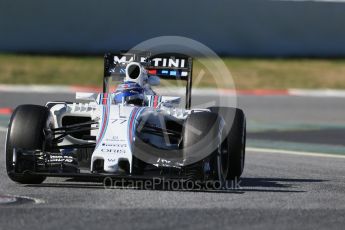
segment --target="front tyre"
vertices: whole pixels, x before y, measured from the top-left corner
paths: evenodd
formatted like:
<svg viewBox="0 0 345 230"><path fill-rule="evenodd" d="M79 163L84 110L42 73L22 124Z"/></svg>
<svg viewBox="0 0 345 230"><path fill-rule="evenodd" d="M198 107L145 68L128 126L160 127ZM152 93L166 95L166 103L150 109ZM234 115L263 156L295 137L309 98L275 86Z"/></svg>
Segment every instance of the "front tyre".
<svg viewBox="0 0 345 230"><path fill-rule="evenodd" d="M32 150L39 150L43 151L45 147L45 139L44 130L49 126L49 118L50 112L48 108L36 105L21 105L16 108L11 117L6 138L6 167L7 173L10 179L18 183L27 184L41 184L45 179L45 177L34 175L26 174L25 171L35 168L35 161L27 161L21 160L16 156L15 149Z"/></svg>
<svg viewBox="0 0 345 230"><path fill-rule="evenodd" d="M225 129L227 133L227 138L226 138L229 160L229 169L227 177L228 180L238 179L242 174L244 169L245 159L246 134L246 118L244 113L241 109L228 107L213 107L209 108L212 112L217 113L224 119L225 123Z"/></svg>
<svg viewBox="0 0 345 230"><path fill-rule="evenodd" d="M185 166L187 177L193 180L201 180L205 182L219 182L221 187L224 185L229 167L227 151L223 151L225 147L222 143L222 137L224 134L224 121L218 114L207 112L199 112L195 113L192 113L188 116L184 125L183 134L183 153L186 163L191 158L197 159L198 158L202 159L194 163Z"/></svg>

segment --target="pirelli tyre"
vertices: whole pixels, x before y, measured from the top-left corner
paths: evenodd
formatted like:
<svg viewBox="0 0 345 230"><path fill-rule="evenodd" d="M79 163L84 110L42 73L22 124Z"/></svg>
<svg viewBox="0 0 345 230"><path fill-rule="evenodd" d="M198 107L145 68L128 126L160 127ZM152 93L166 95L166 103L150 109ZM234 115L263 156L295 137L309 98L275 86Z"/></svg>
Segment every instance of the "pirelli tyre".
<svg viewBox="0 0 345 230"><path fill-rule="evenodd" d="M7 173L11 180L24 184L41 184L45 179L45 177L27 174L24 172L35 168L35 160L21 160L15 155L14 157L14 150L43 150L45 143L44 129L48 126L48 121L50 112L48 108L36 105L21 105L16 108L11 117L6 138L6 165Z"/></svg>
<svg viewBox="0 0 345 230"><path fill-rule="evenodd" d="M229 160L229 168L228 172L227 179L232 180L241 176L243 172L245 161L246 132L246 120L244 112L241 109L228 107L213 107L209 108L212 112L217 113L224 119L225 123L225 128L227 135L226 139L227 143Z"/></svg>
<svg viewBox="0 0 345 230"><path fill-rule="evenodd" d="M198 112L192 113L186 119L183 131L183 150L184 158L188 161L192 156L194 159L203 158L198 162L186 165L185 170L187 177L193 180L200 180L203 182L210 182L212 183L217 182L221 188L225 183L227 174L228 174L229 165L227 152L221 149L225 147L222 144L221 138L224 133L224 121L217 113L203 112Z"/></svg>

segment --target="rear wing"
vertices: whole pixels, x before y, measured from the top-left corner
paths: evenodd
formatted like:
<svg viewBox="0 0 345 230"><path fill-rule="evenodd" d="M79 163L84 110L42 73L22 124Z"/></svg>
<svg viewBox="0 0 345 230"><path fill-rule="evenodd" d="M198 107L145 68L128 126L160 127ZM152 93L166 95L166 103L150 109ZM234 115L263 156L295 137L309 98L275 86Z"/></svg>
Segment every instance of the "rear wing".
<svg viewBox="0 0 345 230"><path fill-rule="evenodd" d="M109 77L118 77L120 78L125 76L125 70L127 64L133 61L141 63L147 71L149 76L154 75L160 77L161 79L174 80L180 80L186 82L186 109L190 109L191 105L192 76L192 58L188 56L180 54L172 53L165 53L161 54L153 55L149 52L136 51L134 52L122 52L117 54L113 53L108 53L104 55L104 71L103 92L108 94L109 90Z"/></svg>

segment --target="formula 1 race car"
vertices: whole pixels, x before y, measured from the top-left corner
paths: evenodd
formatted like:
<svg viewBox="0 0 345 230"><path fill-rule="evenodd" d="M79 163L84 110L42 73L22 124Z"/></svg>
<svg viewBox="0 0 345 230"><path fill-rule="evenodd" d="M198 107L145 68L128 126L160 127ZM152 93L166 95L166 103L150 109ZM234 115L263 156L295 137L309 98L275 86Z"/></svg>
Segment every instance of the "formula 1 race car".
<svg viewBox="0 0 345 230"><path fill-rule="evenodd" d="M246 132L246 120L242 109L227 107L213 107L201 109L191 109L192 71L192 58L184 55L170 54L161 54L153 55L149 52L137 52L104 55L104 70L103 93L76 93L77 102L48 102L45 106L35 105L22 105L17 107L11 117L8 129L6 143L6 166L8 175L15 183L34 184L42 183L46 177L63 177L89 179L102 179L109 177L116 179L145 179L157 176L172 179L211 181L217 181L223 184L228 180L240 177L244 167ZM174 80L186 83L186 97L168 96L161 96L154 91L152 86L157 86L164 80ZM184 106L180 107L182 99Z"/></svg>

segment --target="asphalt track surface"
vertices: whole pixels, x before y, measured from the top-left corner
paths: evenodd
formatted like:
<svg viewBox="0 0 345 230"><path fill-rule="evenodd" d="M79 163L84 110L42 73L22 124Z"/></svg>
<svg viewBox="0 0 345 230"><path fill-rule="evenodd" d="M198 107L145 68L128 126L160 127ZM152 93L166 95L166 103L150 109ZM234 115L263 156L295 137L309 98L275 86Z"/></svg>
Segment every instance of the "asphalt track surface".
<svg viewBox="0 0 345 230"><path fill-rule="evenodd" d="M246 229L343 229L345 222L345 158L323 157L283 154L265 152L247 151L245 171L239 183L240 188L231 190L215 190L171 191L159 189L140 190L131 188L104 189L102 184L70 181L65 179L51 178L41 185L33 186L15 184L8 179L5 171L4 152L0 156L0 195L12 195L21 196L22 202L4 205L0 205L0 229L60 229L64 228L71 229L179 229L239 228ZM343 99L327 98L285 97L254 97L247 96L239 98L239 106L245 109L248 119L253 125L270 123L281 124L284 130L287 124L306 125L322 127L316 132L323 132L323 126L328 125L333 128L345 124L345 103ZM47 100L74 100L72 95L0 94L0 107L13 107L18 104L29 103L43 104ZM267 140L276 138L270 130L262 132L254 132L250 134ZM0 131L0 149L4 149L5 133ZM328 134L337 138L342 134L332 132ZM23 197L29 197L37 200L25 200ZM335 144L342 144L340 137ZM303 142L303 134L297 138ZM289 141L294 141L289 134ZM304 141L310 144L310 139Z"/></svg>

